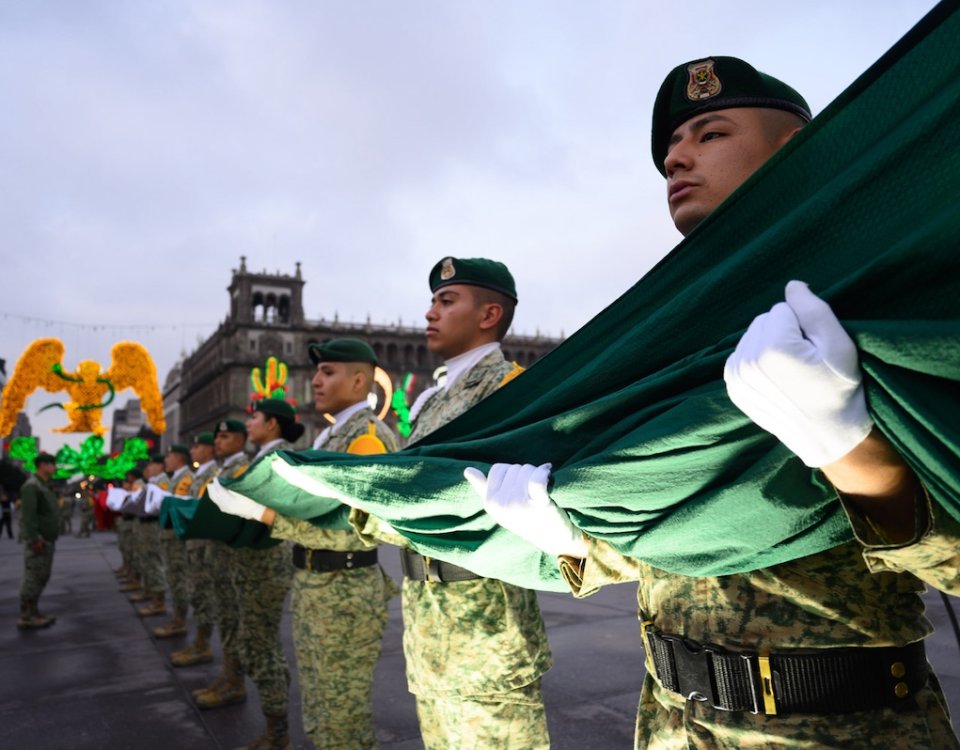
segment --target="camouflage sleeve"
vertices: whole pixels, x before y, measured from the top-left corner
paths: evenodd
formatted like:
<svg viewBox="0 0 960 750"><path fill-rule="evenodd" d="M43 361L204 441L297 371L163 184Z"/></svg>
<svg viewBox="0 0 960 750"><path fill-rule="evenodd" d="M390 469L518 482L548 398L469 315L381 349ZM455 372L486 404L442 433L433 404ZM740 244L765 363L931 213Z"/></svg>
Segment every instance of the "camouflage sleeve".
<svg viewBox="0 0 960 750"><path fill-rule="evenodd" d="M357 551L366 549L367 545L362 542L353 531L323 529L315 526L308 521L295 518L277 513L275 520L271 528L271 537L291 541L310 549L319 549L339 551Z"/></svg>
<svg viewBox="0 0 960 750"><path fill-rule="evenodd" d="M868 522L856 509L841 499L856 538L864 548L863 556L871 572L908 572L940 590L955 595L960 594L960 523L926 495L925 500L918 504L915 539L905 544L897 545L885 544Z"/></svg>
<svg viewBox="0 0 960 750"><path fill-rule="evenodd" d="M593 594L606 585L640 580L640 561L624 556L607 543L596 539L589 539L589 555L584 559L565 557L559 558L560 572L576 598L584 598Z"/></svg>
<svg viewBox="0 0 960 750"><path fill-rule="evenodd" d="M39 499L39 493L36 486L32 483L25 483L21 489L20 504L20 521L22 538L26 541L32 541L39 536L38 505Z"/></svg>
<svg viewBox="0 0 960 750"><path fill-rule="evenodd" d="M402 547L410 546L407 540L386 523L360 509L352 509L349 518L349 522L362 542L369 547L373 547L382 542L393 544Z"/></svg>

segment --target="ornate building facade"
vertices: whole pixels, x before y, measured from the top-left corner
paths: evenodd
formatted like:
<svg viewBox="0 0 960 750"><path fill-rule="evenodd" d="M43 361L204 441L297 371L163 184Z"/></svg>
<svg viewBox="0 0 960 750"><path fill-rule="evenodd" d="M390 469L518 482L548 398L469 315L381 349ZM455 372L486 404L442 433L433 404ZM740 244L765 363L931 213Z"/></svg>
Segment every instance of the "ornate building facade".
<svg viewBox="0 0 960 750"><path fill-rule="evenodd" d="M213 334L168 373L163 390L168 428L162 443L164 450L173 442L188 442L197 433L209 430L219 420L226 418L245 419L252 392L250 377L253 367L265 368L268 357L273 356L288 365L287 396L299 404L306 432L297 447L307 447L326 424L313 410L311 380L315 371L307 353L308 345L339 337L361 338L371 344L394 387L399 387L408 372L414 374L416 385L409 401L434 381L434 372L443 362L427 350L422 327L344 323L337 320L308 321L305 316L302 301L303 279L299 262L293 275L249 271L243 256L239 269L234 269L228 290L230 303L228 315ZM508 336L503 343L504 355L526 368L558 345L561 340L539 336ZM384 399L383 389L377 386L378 409Z"/></svg>

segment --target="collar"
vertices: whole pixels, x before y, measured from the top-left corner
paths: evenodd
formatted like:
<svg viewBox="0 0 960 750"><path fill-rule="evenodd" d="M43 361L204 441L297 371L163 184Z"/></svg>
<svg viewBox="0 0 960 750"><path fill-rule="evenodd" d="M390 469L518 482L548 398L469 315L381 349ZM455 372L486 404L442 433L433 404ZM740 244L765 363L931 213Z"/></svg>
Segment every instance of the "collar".
<svg viewBox="0 0 960 750"><path fill-rule="evenodd" d="M275 447L281 443L284 442L283 438L278 438L261 446L258 452L254 457L254 461L255 460L268 453Z"/></svg>
<svg viewBox="0 0 960 750"><path fill-rule="evenodd" d="M173 475L171 477L171 482L174 482L187 471L189 470L189 465L187 464L174 471Z"/></svg>
<svg viewBox="0 0 960 750"><path fill-rule="evenodd" d="M196 470L196 474L200 474L206 471L212 466L216 465L215 459L211 459L211 460L199 466Z"/></svg>
<svg viewBox="0 0 960 750"><path fill-rule="evenodd" d="M500 342L492 342L487 344L477 347L465 353L452 358L445 361L447 373L444 390L449 391L456 382L458 378L473 367L485 357L492 352L500 349Z"/></svg>
<svg viewBox="0 0 960 750"><path fill-rule="evenodd" d="M238 460L244 455L244 451L241 450L229 456L224 459L222 465L224 468L230 466Z"/></svg>
<svg viewBox="0 0 960 750"><path fill-rule="evenodd" d="M337 434L338 432L354 414L368 407L369 403L365 400L356 403L338 412L334 417L334 424L330 426L331 434Z"/></svg>

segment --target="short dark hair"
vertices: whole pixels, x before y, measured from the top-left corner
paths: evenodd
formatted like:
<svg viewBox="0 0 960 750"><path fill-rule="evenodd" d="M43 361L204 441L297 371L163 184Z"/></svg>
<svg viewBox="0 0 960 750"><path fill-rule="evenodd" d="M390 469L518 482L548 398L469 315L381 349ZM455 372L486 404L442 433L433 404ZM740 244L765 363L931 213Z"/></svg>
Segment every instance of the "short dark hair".
<svg viewBox="0 0 960 750"><path fill-rule="evenodd" d="M512 323L517 303L507 295L501 292L485 287L471 285L470 288L476 305L489 304L499 304L502 309L502 317L498 324L496 332L498 341L502 341L506 335Z"/></svg>

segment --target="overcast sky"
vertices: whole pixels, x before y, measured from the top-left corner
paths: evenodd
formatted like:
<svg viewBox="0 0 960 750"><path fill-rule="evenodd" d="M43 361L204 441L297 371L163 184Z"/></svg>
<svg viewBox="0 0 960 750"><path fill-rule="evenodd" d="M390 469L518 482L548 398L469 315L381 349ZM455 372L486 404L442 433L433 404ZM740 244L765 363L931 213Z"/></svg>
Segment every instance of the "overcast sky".
<svg viewBox="0 0 960 750"><path fill-rule="evenodd" d="M935 5L931 0L837 0L656 3L637 0L369 0L159 0L155 2L33 0L0 3L0 351L9 371L31 340L52 335L65 340L67 371L86 358L108 365L110 348L117 340L139 340L152 352L162 379L183 351L190 351L227 315L230 272L246 254L249 269L291 272L302 261L306 317L420 324L429 296L425 277L434 263L446 254L500 258L515 272L520 298L514 333L570 334L627 289L681 239L667 217L663 181L649 157L649 121L653 98L669 68L705 55L736 55L795 86L818 113ZM63 412L36 412L61 397L39 391L28 403L28 414L46 449L54 450L64 441L48 429L66 422Z"/></svg>

